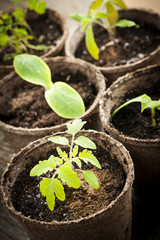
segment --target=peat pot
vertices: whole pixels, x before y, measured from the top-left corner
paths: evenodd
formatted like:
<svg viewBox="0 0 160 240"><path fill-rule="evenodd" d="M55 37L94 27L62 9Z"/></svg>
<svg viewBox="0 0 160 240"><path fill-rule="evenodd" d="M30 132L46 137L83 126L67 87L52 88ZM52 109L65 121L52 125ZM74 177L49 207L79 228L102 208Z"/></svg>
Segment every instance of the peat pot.
<svg viewBox="0 0 160 240"><path fill-rule="evenodd" d="M44 44L53 46L54 47L46 51L34 51L34 55L39 55L43 58L60 55L64 47L65 42L68 32L66 21L59 13L52 9L46 9L45 13L41 15L29 10L27 14L27 21L31 27L35 35L38 37L41 35L45 36ZM13 69L12 61L10 62L2 62L3 54L1 54L0 59L1 63L0 64L0 80L6 75L15 69Z"/></svg>
<svg viewBox="0 0 160 240"><path fill-rule="evenodd" d="M15 152L19 150L30 142L39 138L53 133L59 131L63 131L66 127L66 121L70 121L69 120L61 118L53 112L47 104L44 98L44 90L42 87L27 83L23 80L14 72L12 72L3 79L0 83L0 106L1 110L0 119L0 128L8 138L14 148ZM81 60L64 57L46 58L46 62L50 68L53 79L53 82L60 81L64 81L71 85L75 89L77 90L83 99L85 104L86 110L84 114L79 117L87 121L86 128L89 129L101 130L101 123L99 117L99 102L101 97L105 90L105 81L103 76L97 68L92 65Z"/></svg>
<svg viewBox="0 0 160 240"><path fill-rule="evenodd" d="M65 45L65 51L67 56L77 57L87 61L91 62L97 66L107 78L107 82L108 86L119 77L127 73L149 65L150 64L158 63L160 58L160 47L159 43L160 35L160 16L157 14L150 11L145 10L133 9L123 10L119 11L120 18L133 20L141 26L138 28L133 27L131 28L116 28L115 42L109 40L107 32L101 28L97 29L95 25L94 34L95 38L100 50L100 57L99 61L94 60L88 53L85 46L84 33L81 32L79 27L68 36ZM109 46L107 48L106 42Z"/></svg>
<svg viewBox="0 0 160 240"><path fill-rule="evenodd" d="M104 133L91 130L85 131L84 130L77 133L88 137L97 144L97 153L93 152L101 163L102 168L94 172L98 179L100 185L100 189L94 190L87 184L81 183L80 189L75 189L67 196L73 200L68 207L68 198L61 204L60 208L69 209L65 211L64 216L68 215L68 219L64 221L58 210L55 207L54 211L49 213L51 215L51 219L47 222L43 220L32 219L30 215L38 210L38 205L42 204L40 198L34 199L37 203L32 200L31 204L29 196L25 197L26 201L24 205L29 207L27 211L30 209L32 213L30 213L26 217L25 206L21 212L19 208L21 204L17 199L21 199L23 190L25 187L29 193L33 184L29 184L29 186L23 186L22 182L27 184L28 179L34 180L29 176L29 171L39 160L48 158L49 155L55 151L56 145L48 141L46 137L33 142L28 145L17 154L13 158L11 162L7 167L2 178L2 186L1 186L3 202L9 211L15 218L19 220L24 227L30 239L47 240L101 240L129 240L131 236L131 217L132 213L131 194L133 180L134 176L133 165L132 161L128 152L121 144ZM45 204L44 213L39 214L38 218L46 213L47 217L50 210L46 210L47 206ZM83 195L79 199L79 191L83 191L84 189ZM70 137L65 133L61 133L61 136ZM74 207L69 214L67 212L73 205ZM14 192L17 188L21 191L18 193ZM87 201L84 212L83 209L83 205ZM78 213L82 210L84 213L84 216ZM96 196L93 197L93 192L96 192ZM77 196L78 199L72 198L72 196ZM111 200L107 200L109 196L113 199ZM63 220L53 219L57 217ZM75 214L76 218L71 217ZM17 193L19 197L15 197ZM103 195L100 191L103 190ZM64 146L62 146L63 151Z"/></svg>
<svg viewBox="0 0 160 240"><path fill-rule="evenodd" d="M154 65L125 75L126 76L121 77L110 86L103 96L100 106L100 116L104 130L114 138L122 143L129 151L134 163L135 171L135 176L134 187L135 193L141 197L153 198L159 196L160 186L160 139L159 130L160 126L159 121L159 111L156 112L156 117L157 127L152 127L151 114L150 109L146 109L142 115L141 112L141 103L133 103L122 109L117 114L113 122L112 114L115 109L128 99L128 100L141 95L145 93L153 99L160 99L160 66Z"/></svg>

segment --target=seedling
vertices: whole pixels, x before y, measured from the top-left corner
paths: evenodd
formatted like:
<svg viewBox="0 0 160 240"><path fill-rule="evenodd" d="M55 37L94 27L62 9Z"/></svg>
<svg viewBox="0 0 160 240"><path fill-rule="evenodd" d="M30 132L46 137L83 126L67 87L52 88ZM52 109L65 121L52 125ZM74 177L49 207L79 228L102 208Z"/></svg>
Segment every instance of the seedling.
<svg viewBox="0 0 160 240"><path fill-rule="evenodd" d="M71 119L75 118L81 115L85 112L85 108L84 103L79 93L67 84L63 82L58 82L52 83L51 72L48 66L42 59L37 56L28 54L20 54L15 57L13 63L15 70L20 77L28 82L38 85L43 86L45 89L45 98L48 104L55 113L64 118Z"/></svg>
<svg viewBox="0 0 160 240"><path fill-rule="evenodd" d="M45 46L44 44L40 44L36 45L31 44L31 41L35 39L39 42L42 40L36 38L33 34L32 30L28 24L27 23L26 18L27 8L36 12L42 15L45 11L46 6L46 2L41 2L38 0L11 0L16 3L15 8L15 9L11 14L5 13L0 12L0 42L1 52L3 52L7 47L11 47L12 51L13 52L7 53L6 53L3 60L5 61L13 59L15 55L26 52L32 53L34 49L38 51L50 48L52 47L50 46ZM16 5L20 2L27 2L27 5L25 9L21 8Z"/></svg>
<svg viewBox="0 0 160 240"><path fill-rule="evenodd" d="M81 172L85 180L89 185L95 189L99 189L99 184L95 174L91 171L86 170L82 170L82 160L86 164L90 163L100 169L102 168L99 162L92 152L87 149L96 149L96 146L94 142L88 138L84 136L80 136L75 139L75 135L81 130L86 122L81 120L82 119L77 119L72 122L67 124L67 128L66 132L72 136L70 143L66 137L58 136L48 138L48 140L54 143L64 145L69 148L69 152L62 151L60 147L57 147L57 154L59 157L51 155L47 160L39 161L39 163L33 167L30 172L30 176L41 176L49 171L53 173L53 176L49 178L45 177L42 177L42 181L40 183L40 189L41 193L46 199L47 204L49 209L52 211L54 210L56 196L60 201L65 201L65 195L64 186L65 184L71 187L76 189L80 188L81 184L80 177L76 174ZM79 151L79 146L85 149L83 151Z"/></svg>
<svg viewBox="0 0 160 240"><path fill-rule="evenodd" d="M115 33L115 28L118 27L124 28L127 27L131 27L135 26L138 27L135 22L130 20L124 19L122 19L118 21L119 15L117 10L115 6L123 9L127 9L127 7L123 0L94 0L89 8L88 13L87 15L82 15L77 13L71 15L71 18L81 23L81 31L84 32L85 30L85 40L87 49L90 54L94 59L98 60L99 58L99 49L95 41L95 40L93 32L93 23L95 23L107 30L109 34L110 39L114 40L113 36Z"/></svg>
<svg viewBox="0 0 160 240"><path fill-rule="evenodd" d="M156 127L155 112L156 109L160 111L160 100L152 100L148 95L144 94L142 95L141 95L126 102L119 107L113 112L112 117L114 117L117 113L121 109L130 104L136 102L140 102L141 104L141 112L142 114L144 110L148 108L152 109L151 110L152 126L155 127Z"/></svg>

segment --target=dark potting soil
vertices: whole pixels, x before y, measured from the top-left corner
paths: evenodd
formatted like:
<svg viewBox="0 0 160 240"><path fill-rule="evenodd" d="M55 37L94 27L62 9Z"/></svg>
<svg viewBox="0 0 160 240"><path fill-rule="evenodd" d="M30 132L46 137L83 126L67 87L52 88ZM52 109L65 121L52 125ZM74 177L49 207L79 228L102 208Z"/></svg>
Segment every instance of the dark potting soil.
<svg viewBox="0 0 160 240"><path fill-rule="evenodd" d="M112 66L112 67L126 64L128 65L137 61L145 57L154 50L156 49L160 42L160 32L155 27L142 22L135 22L141 26L138 28L134 27L128 28L116 28L116 33L114 39L114 41L109 39L108 32L101 27L95 26L94 33L96 42L100 50L99 55L99 61L94 60L88 52L86 48L84 39L80 42L79 46L76 51L75 56L92 63L98 66L104 67L108 67Z"/></svg>
<svg viewBox="0 0 160 240"><path fill-rule="evenodd" d="M48 222L57 221L67 221L84 218L94 213L107 207L108 204L118 196L121 192L124 186L126 177L121 165L117 163L116 159L111 159L110 153L106 154L106 152L102 147L98 147L96 151L97 152L93 151L95 155L101 163L102 169L95 168L91 164L88 168L96 174L100 187L99 189L95 190L84 181L83 177L79 175L81 179L81 187L78 189L69 188L68 186L65 186L66 200L62 202L56 199L55 208L52 212L49 210L44 197L41 194L39 190L40 177L29 177L29 172L33 166L31 166L20 174L15 184L14 190L12 192L11 196L13 201L13 205L17 211L21 211L23 215L28 216L32 219L36 219L42 221ZM54 151L53 153L49 153L48 158L52 154L56 156ZM45 176L50 177L49 172ZM39 160L43 160L43 155L42 159Z"/></svg>
<svg viewBox="0 0 160 240"><path fill-rule="evenodd" d="M53 126L66 122L67 120L60 117L56 114L53 111L48 105L44 97L44 88L39 86L34 85L26 82L22 80L23 84L20 88L15 88L13 94L3 107L3 111L1 108L0 116L0 120L8 124L12 125L16 127L31 128L40 127L38 128ZM97 94L97 92L93 84L89 82L87 78L84 74L79 71L78 70L75 74L71 73L62 73L54 74L53 78L53 82L62 81L66 82L76 90L77 90L83 99L86 109L90 107L94 100Z"/></svg>
<svg viewBox="0 0 160 240"><path fill-rule="evenodd" d="M151 110L149 108L145 110L142 114L141 112L141 103L132 103L120 110L116 115L112 121L112 122L117 129L121 132L128 136L137 138L142 139L151 139L160 138L160 111L156 110L156 127L152 126L151 114ZM120 105L129 100L145 93L146 94L151 97L152 100L156 100L160 99L160 78L159 80L153 87L145 89L144 88L135 89L127 93L123 99L123 100ZM148 81L152 81L150 80L148 79ZM114 108L113 111L115 110Z"/></svg>
<svg viewBox="0 0 160 240"><path fill-rule="evenodd" d="M41 39L41 43L36 40L33 40L29 42L34 45L43 44L47 46L56 46L58 43L63 33L62 34L62 30L59 24L55 22L51 21L47 13L46 11L46 13L42 15L38 15L40 16L31 21L29 20L27 21L31 28L35 37L38 39L40 38ZM9 53L14 52L14 49L10 48L12 47L8 47L1 52L1 47L0 50L0 65L12 65L13 63L13 61L11 60L7 61L3 61L3 59L6 53ZM33 50L28 49L29 53L39 56L40 56L44 54L49 50L51 49L47 49L43 51L39 51Z"/></svg>

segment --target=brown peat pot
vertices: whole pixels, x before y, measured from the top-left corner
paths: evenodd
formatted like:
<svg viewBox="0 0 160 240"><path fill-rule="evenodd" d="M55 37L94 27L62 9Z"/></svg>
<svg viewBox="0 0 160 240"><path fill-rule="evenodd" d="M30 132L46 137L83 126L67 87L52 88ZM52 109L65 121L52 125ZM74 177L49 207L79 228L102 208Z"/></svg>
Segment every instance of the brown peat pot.
<svg viewBox="0 0 160 240"><path fill-rule="evenodd" d="M67 26L66 21L58 12L52 9L46 9L45 13L41 15L29 10L27 14L27 21L31 26L33 25L32 29L38 37L38 36L43 35L46 39L44 44L49 45L53 45L53 48L50 49L45 52L46 51L35 51L34 53L35 55L39 55L43 58L56 56L60 54L63 50L66 38L67 38L68 30ZM13 69L12 61L10 65L6 62L2 63L4 64L0 64L0 80L6 75L15 69ZM54 40L51 34L54 30L55 31L54 28L57 28L57 32Z"/></svg>
<svg viewBox="0 0 160 240"><path fill-rule="evenodd" d="M66 127L66 123L67 119L63 119L59 117L50 109L45 100L43 88L27 83L23 80L14 72L12 72L3 79L0 83L0 106L1 110L0 117L0 128L8 138L14 148L15 152L19 150L30 142L39 138L59 131L63 131ZM64 57L57 57L53 58L49 58L45 60L51 70L53 81L65 81L78 91L84 101L86 108L86 110L84 114L80 116L83 120L87 120L86 129L90 129L101 130L101 123L99 117L99 102L101 97L105 90L105 81L103 76L97 68L92 65L81 60ZM33 125L28 125L31 121Z"/></svg>
<svg viewBox="0 0 160 240"><path fill-rule="evenodd" d="M100 60L98 61L94 60L87 52L85 45L84 37L84 33L81 32L79 27L68 36L65 45L65 52L67 56L73 57L77 57L87 61L91 62L97 66L107 78L107 82L108 86L119 77L125 74L149 65L150 64L154 64L159 62L160 56L160 46L159 42L160 36L160 17L158 14L151 11L135 9L128 9L127 11L123 10L120 10L119 13L120 18L133 20L140 25L140 28L117 28L117 33L114 45L112 40L110 46L104 54L100 49ZM107 31L100 29L96 36L96 29L95 32L95 37L96 41L100 47L105 49L105 44L109 41ZM110 56L114 55L113 56L113 60L110 60ZM100 43L100 38L101 34L103 37ZM106 57L102 60L103 55ZM115 45L115 48L112 47ZM84 54L82 55L83 50Z"/></svg>
<svg viewBox="0 0 160 240"><path fill-rule="evenodd" d="M132 108L126 111L127 107L125 108L123 114L120 109L119 114L122 113L121 118L117 113L117 123L122 120L121 126L123 127L123 132L120 128L118 129L113 122L112 114L115 109L121 105L125 98L129 99L128 100L143 94L147 94L154 100L160 97L160 66L154 65L136 71L132 73L126 74L125 76L121 77L111 85L105 93L102 99L100 106L100 116L104 130L108 133L114 138L122 143L129 151L134 163L135 171L135 176L134 187L135 193L141 197L150 197L154 198L159 196L160 186L160 140L159 131L160 125L158 116L159 112L157 112L157 126L156 128L152 126L150 109L142 114L140 112L140 103L134 103L135 107L131 104L127 106ZM140 116L140 120L136 120L138 115ZM138 111L135 110L137 105ZM128 96L131 95L132 97Z"/></svg>
<svg viewBox="0 0 160 240"><path fill-rule="evenodd" d="M18 188L23 191L24 187L28 180L33 178L29 177L29 172L34 165L40 160L46 159L56 149L57 145L48 141L48 137L37 140L29 144L16 155L13 158L11 162L7 167L2 178L2 186L1 186L3 202L9 211L15 218L19 220L24 227L28 235L31 240L76 240L105 240L130 240L131 234L132 196L132 185L134 177L133 163L128 152L123 145L104 133L91 130L83 130L78 133L77 136L81 135L86 136L96 143L97 147L97 153L99 151L98 159L101 163L102 169L95 171L100 184L100 188L96 190L96 194L95 198L92 198L92 191L82 183L80 189L73 190L73 194L69 194L69 199L74 194L74 190L79 197L78 191L84 188L88 189L83 196L81 200L80 199L76 201L72 199L71 206L75 205L68 217L73 214L80 208L84 209L81 205L85 201L86 195L88 198L84 218L78 214L76 219L68 220L63 221L63 220L58 221L54 219L54 212L56 209L51 213L53 219L47 222L42 220L32 219L30 215L26 216L21 210L17 210L17 198L14 191ZM119 194L116 193L117 189L116 186L121 184L120 175L123 175L123 183L119 189ZM29 204L29 209L34 212L39 206L34 204L35 205ZM113 199L109 202L106 202L107 194L111 194ZM58 135L64 136L68 138L70 135L63 133L58 133ZM104 191L103 197L98 193L102 187ZM119 173L112 179L112 173L116 173L119 168ZM102 174L108 171L103 180L103 186L102 183ZM26 190L29 192L31 187L29 185ZM96 208L95 212L92 211L92 206ZM65 207L67 200L66 198L63 205ZM45 206L43 211L46 211L47 206ZM108 176L111 176L109 182L108 181ZM25 180L23 181L23 176L25 175ZM18 199L22 198L19 194ZM42 201L39 199L37 204ZM24 174L27 169L27 175ZM61 149L65 149L63 145ZM89 198L87 193L89 190ZM24 184L22 187L22 181ZM67 209L64 215L66 215Z"/></svg>

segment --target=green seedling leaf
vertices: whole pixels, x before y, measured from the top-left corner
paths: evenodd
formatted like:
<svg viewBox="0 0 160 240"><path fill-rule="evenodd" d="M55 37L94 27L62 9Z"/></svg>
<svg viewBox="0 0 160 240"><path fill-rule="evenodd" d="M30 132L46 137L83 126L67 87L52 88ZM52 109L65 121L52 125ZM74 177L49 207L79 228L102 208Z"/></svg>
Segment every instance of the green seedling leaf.
<svg viewBox="0 0 160 240"><path fill-rule="evenodd" d="M149 98L146 94L142 94L144 95L139 96L128 101L123 104L119 107L113 112L112 117L114 117L117 113L118 111L131 103L136 102L140 102L142 103L142 107L141 111L143 112L144 108L145 110L146 104L147 104L151 101L150 96Z"/></svg>
<svg viewBox="0 0 160 240"><path fill-rule="evenodd" d="M63 181L61 182L67 183L68 186L77 189L79 188L81 184L80 180L77 175L77 173L73 171L72 170L70 166L66 166L64 165L61 167L59 167L59 171L58 178L59 178Z"/></svg>
<svg viewBox="0 0 160 240"><path fill-rule="evenodd" d="M82 121L81 119L77 119L75 120L71 123L67 123L67 128L66 132L69 134L74 135L80 131L83 127L85 125L86 121Z"/></svg>
<svg viewBox="0 0 160 240"><path fill-rule="evenodd" d="M39 163L33 167L31 171L30 172L30 176L39 176L47 172L47 171L51 171L55 168L57 164L56 165L56 161L55 161L53 156L52 156L47 160L39 161Z"/></svg>
<svg viewBox="0 0 160 240"><path fill-rule="evenodd" d="M42 51L47 49L51 49L53 47L51 46L47 46L43 44L35 45L29 44L29 46L32 50L33 49L37 51Z"/></svg>
<svg viewBox="0 0 160 240"><path fill-rule="evenodd" d="M90 15L94 10L96 10L101 6L104 1L105 0L95 0L95 2L94 0L89 8L89 11L88 11Z"/></svg>
<svg viewBox="0 0 160 240"><path fill-rule="evenodd" d="M80 169L82 166L82 164L79 158L73 158L72 162L75 162L78 166Z"/></svg>
<svg viewBox="0 0 160 240"><path fill-rule="evenodd" d="M76 13L73 14L71 14L70 17L75 20L79 22L82 22L83 19L87 17L88 19L89 15L84 15Z"/></svg>
<svg viewBox="0 0 160 240"><path fill-rule="evenodd" d="M78 147L79 146L75 145L72 152L72 156L75 158L77 156L78 152Z"/></svg>
<svg viewBox="0 0 160 240"><path fill-rule="evenodd" d="M51 73L49 68L47 64L42 60L38 57L34 55L26 54L20 54L15 57L13 62L15 70L20 77L25 80L31 83L43 86L44 87L47 89L49 89L51 84Z"/></svg>
<svg viewBox="0 0 160 240"><path fill-rule="evenodd" d="M5 47L7 44L9 36L5 33L1 33L0 36L0 45L1 47Z"/></svg>
<svg viewBox="0 0 160 240"><path fill-rule="evenodd" d="M138 25L133 21L125 19L122 19L120 20L116 23L117 28L118 27L124 28L129 27L134 27Z"/></svg>
<svg viewBox="0 0 160 240"><path fill-rule="evenodd" d="M111 3L107 2L105 5L108 13L108 18L107 19L110 25L112 26L116 24L119 17L117 10L115 8Z"/></svg>
<svg viewBox="0 0 160 240"><path fill-rule="evenodd" d="M108 2L115 5L116 6L123 9L127 9L127 7L123 0L107 0L107 2Z"/></svg>
<svg viewBox="0 0 160 240"><path fill-rule="evenodd" d="M82 32L86 30L85 29L90 22L91 24L91 19L87 18L86 18L82 20L81 26L81 30Z"/></svg>
<svg viewBox="0 0 160 240"><path fill-rule="evenodd" d="M54 112L55 112L60 116L64 118L71 119L75 118L81 115L85 112L85 108L84 103L81 97L78 93L77 91L76 91L71 87L67 84L63 82L57 82L53 84L52 88L46 91L45 94L45 98L48 104Z"/></svg>
<svg viewBox="0 0 160 240"><path fill-rule="evenodd" d="M92 151L87 151L85 148L83 151L79 153L79 158L82 159L85 163L89 163L88 162L100 169L101 169L101 166L99 162L96 157L92 154Z"/></svg>
<svg viewBox="0 0 160 240"><path fill-rule="evenodd" d="M89 25L86 30L86 38L85 36L86 46L88 51L94 59L98 60L99 58L99 50L94 38L92 27L93 26Z"/></svg>
<svg viewBox="0 0 160 240"><path fill-rule="evenodd" d="M111 15L103 12L95 12L94 15L94 19L98 19L107 18Z"/></svg>
<svg viewBox="0 0 160 240"><path fill-rule="evenodd" d="M38 3L37 3L35 7L35 11L39 14L43 14L45 12L46 6L46 2L40 2Z"/></svg>
<svg viewBox="0 0 160 240"><path fill-rule="evenodd" d="M65 199L65 194L64 189L61 183L58 179L50 178L43 178L43 179L40 184L40 190L43 196L46 197L47 204L50 210L52 211L54 210L55 202L55 195L59 200L64 201Z"/></svg>
<svg viewBox="0 0 160 240"><path fill-rule="evenodd" d="M63 160L68 161L69 160L68 155L65 151L63 151L58 147L57 146L57 151L59 155Z"/></svg>
<svg viewBox="0 0 160 240"><path fill-rule="evenodd" d="M14 34L16 34L18 38L22 38L22 37L27 35L28 34L26 30L27 29L21 28L14 28Z"/></svg>
<svg viewBox="0 0 160 240"><path fill-rule="evenodd" d="M94 142L88 138L84 136L79 136L74 142L78 145L84 148L96 149L96 146Z"/></svg>
<svg viewBox="0 0 160 240"><path fill-rule="evenodd" d="M70 146L69 145L69 142L67 138L66 137L56 136L54 137L52 137L48 138L48 140L57 144L66 145Z"/></svg>
<svg viewBox="0 0 160 240"><path fill-rule="evenodd" d="M15 8L14 13L13 11L13 15L17 21L21 22L21 23L25 21L25 14L23 9L21 8Z"/></svg>
<svg viewBox="0 0 160 240"><path fill-rule="evenodd" d="M95 189L98 189L99 188L99 184L95 175L92 171L83 171L83 176L87 183Z"/></svg>

